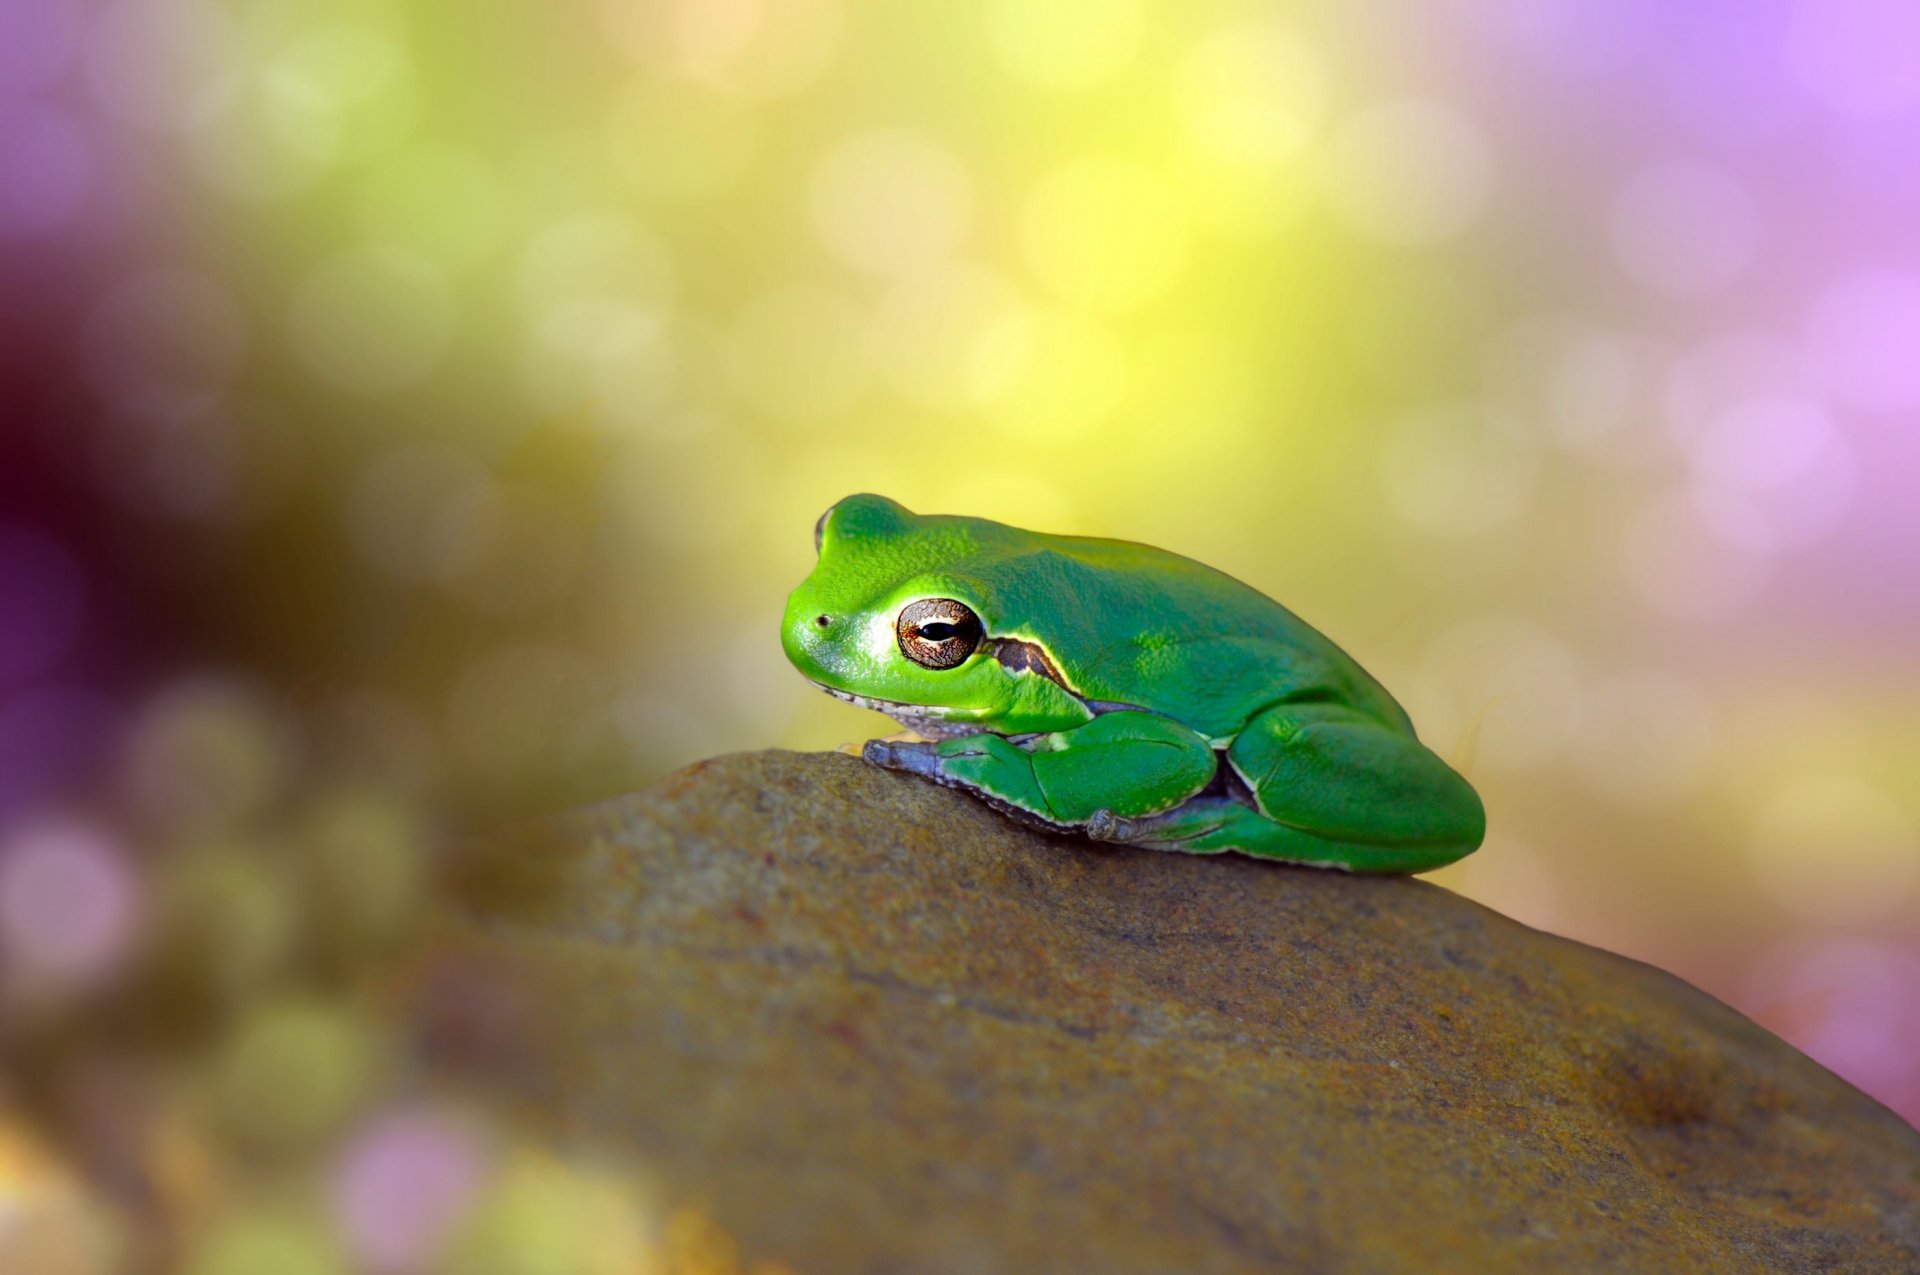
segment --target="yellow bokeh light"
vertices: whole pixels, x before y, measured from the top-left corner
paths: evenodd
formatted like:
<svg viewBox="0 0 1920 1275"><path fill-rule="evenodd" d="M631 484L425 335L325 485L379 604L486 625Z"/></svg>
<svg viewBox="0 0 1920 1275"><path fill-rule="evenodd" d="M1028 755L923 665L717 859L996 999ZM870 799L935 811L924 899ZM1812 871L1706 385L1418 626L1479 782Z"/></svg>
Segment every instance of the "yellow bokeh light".
<svg viewBox="0 0 1920 1275"><path fill-rule="evenodd" d="M489 258L506 240L514 213L514 194L473 149L453 146L413 149L376 167L360 183L358 210L360 227L369 239L393 244L432 260L451 272L471 269Z"/></svg>
<svg viewBox="0 0 1920 1275"><path fill-rule="evenodd" d="M1146 17L1142 0L1052 0L1048 3L1031 3L1026 0L989 0L985 10L992 46L1006 68L1031 84L1054 90L1082 90L1104 83L1121 73L1136 58L1145 33Z"/></svg>
<svg viewBox="0 0 1920 1275"><path fill-rule="evenodd" d="M1128 364L1122 344L1100 323L1070 311L1026 310L998 322L985 340L974 365L974 401L992 410L995 423L1013 436L1051 438L1080 436L1107 420L1122 406L1128 386Z"/></svg>
<svg viewBox="0 0 1920 1275"><path fill-rule="evenodd" d="M972 194L966 169L950 151L929 138L897 130L864 133L842 140L820 160L812 181L809 202L815 225L831 252L858 270L884 274L908 273L936 265L962 245L972 215Z"/></svg>
<svg viewBox="0 0 1920 1275"><path fill-rule="evenodd" d="M1110 311L1134 310L1156 299L1177 281L1189 257L1191 231L1185 212L1165 178L1141 164L1111 156L1076 160L1046 177L1031 194L1022 214L1022 246L1032 274L1064 300Z"/></svg>
<svg viewBox="0 0 1920 1275"><path fill-rule="evenodd" d="M1256 168L1283 164L1298 158L1318 136L1327 108L1329 90L1320 55L1306 39L1276 22L1257 20L1223 26L1199 39L1185 57L1176 84L1177 103L1191 140L1200 151L1230 166Z"/></svg>

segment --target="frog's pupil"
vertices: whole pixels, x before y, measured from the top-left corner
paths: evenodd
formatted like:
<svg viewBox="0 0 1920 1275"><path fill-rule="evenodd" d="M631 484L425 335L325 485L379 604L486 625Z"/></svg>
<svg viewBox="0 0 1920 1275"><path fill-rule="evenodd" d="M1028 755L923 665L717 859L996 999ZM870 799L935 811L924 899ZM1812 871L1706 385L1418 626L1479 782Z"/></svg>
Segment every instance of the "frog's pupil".
<svg viewBox="0 0 1920 1275"><path fill-rule="evenodd" d="M938 642L946 640L956 635L956 626L950 623L942 622L936 622L920 626L920 636L929 641Z"/></svg>

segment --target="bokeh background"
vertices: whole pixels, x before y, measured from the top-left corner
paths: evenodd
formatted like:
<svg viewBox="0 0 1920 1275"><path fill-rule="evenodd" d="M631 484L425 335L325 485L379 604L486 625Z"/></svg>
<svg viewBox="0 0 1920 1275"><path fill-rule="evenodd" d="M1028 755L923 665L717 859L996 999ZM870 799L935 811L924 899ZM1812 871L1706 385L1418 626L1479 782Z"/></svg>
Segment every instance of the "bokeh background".
<svg viewBox="0 0 1920 1275"><path fill-rule="evenodd" d="M9 0L0 10L0 979L11 1064L0 1113L0 1228L54 1272L128 1253L194 1270L431 1270L483 1216L518 1218L534 1247L592 1233L571 1270L734 1269L746 1260L685 1209L615 1243L597 1170L540 1159L468 1096L410 1082L377 992L428 891L424 866L439 838L618 792L727 749L829 747L891 726L808 690L781 660L775 622L825 506L855 490L1048 530L1138 538L1204 559L1271 593L1339 640L1401 697L1429 742L1467 767L1491 809L1486 849L1434 879L1529 923L1664 965L1751 1014L1912 1120L1920 1097L1920 14L1904 0L1375 0L1337 5L1127 0L598 0L517 6L357 0Z"/></svg>

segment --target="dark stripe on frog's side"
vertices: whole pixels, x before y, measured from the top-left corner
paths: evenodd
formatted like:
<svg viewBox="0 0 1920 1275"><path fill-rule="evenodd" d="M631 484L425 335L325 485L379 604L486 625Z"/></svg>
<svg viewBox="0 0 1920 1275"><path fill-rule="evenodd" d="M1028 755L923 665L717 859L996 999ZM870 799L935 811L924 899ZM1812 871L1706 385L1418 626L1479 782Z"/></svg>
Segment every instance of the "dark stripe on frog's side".
<svg viewBox="0 0 1920 1275"><path fill-rule="evenodd" d="M1030 671L1037 673L1078 698L1077 693L1067 683L1044 649L1035 643L1009 638L993 640L993 655L1010 672Z"/></svg>
<svg viewBox="0 0 1920 1275"><path fill-rule="evenodd" d="M1151 711L1127 702L1087 699L1068 684L1045 650L1035 643L1009 638L993 639L993 655L1010 672L1032 672L1044 677L1081 702L1095 715L1118 711Z"/></svg>

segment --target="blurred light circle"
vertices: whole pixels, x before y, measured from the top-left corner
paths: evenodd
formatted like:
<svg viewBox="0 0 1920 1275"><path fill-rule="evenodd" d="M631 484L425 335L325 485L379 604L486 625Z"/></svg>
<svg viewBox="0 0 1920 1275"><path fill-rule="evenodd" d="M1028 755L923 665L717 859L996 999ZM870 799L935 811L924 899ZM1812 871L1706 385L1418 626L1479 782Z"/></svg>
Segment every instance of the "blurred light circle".
<svg viewBox="0 0 1920 1275"><path fill-rule="evenodd" d="M333 103L323 90L297 76L269 69L266 73L228 75L208 85L195 99L187 141L188 150L199 171L215 188L235 198L264 203L287 199L308 190L334 162L340 148L340 128Z"/></svg>
<svg viewBox="0 0 1920 1275"><path fill-rule="evenodd" d="M1270 20L1249 20L1222 26L1198 40L1183 59L1175 85L1178 105L1189 136L1199 149L1229 164L1256 167L1285 163L1298 157L1318 135L1327 109L1328 87L1319 51L1290 28Z"/></svg>
<svg viewBox="0 0 1920 1275"><path fill-rule="evenodd" d="M208 0L115 0L99 6L86 40L85 72L94 97L115 121L144 132L171 133L191 126L204 85L217 81L231 63L235 41L231 20L223 7Z"/></svg>
<svg viewBox="0 0 1920 1275"><path fill-rule="evenodd" d="M1476 759L1494 770L1516 770L1543 764L1556 758L1581 728L1586 712L1586 682L1572 648L1534 621L1518 616L1488 615L1457 623L1440 634L1423 653L1417 675L1424 702L1445 706L1444 724L1461 741L1477 726ZM1426 736L1444 754L1456 746L1454 739L1433 736L1431 723Z"/></svg>
<svg viewBox="0 0 1920 1275"><path fill-rule="evenodd" d="M501 1166L466 1226L457 1234L449 1258L435 1270L456 1275L729 1275L750 1269L753 1275L784 1275L778 1262L743 1264L735 1241L708 1221L704 1232L661 1235L659 1219L666 1215L647 1187L630 1178L620 1181L587 1172L555 1157L522 1150ZM680 1210L667 1220L668 1226L688 1211ZM706 1215L695 1211L693 1218L704 1223Z"/></svg>
<svg viewBox="0 0 1920 1275"><path fill-rule="evenodd" d="M583 300L548 308L534 326L525 347L520 374L522 390L537 410L554 416L584 414L598 429L660 435L679 432L686 423L682 414L672 410L679 358L673 328L658 312L639 306L609 301Z"/></svg>
<svg viewBox="0 0 1920 1275"><path fill-rule="evenodd" d="M1808 352L1824 385L1842 403L1861 410L1899 412L1920 408L1920 272L1884 269L1850 275L1829 286L1815 301L1805 325Z"/></svg>
<svg viewBox="0 0 1920 1275"><path fill-rule="evenodd" d="M0 8L0 98L37 92L52 87L68 73L79 45L85 6L81 0L10 0Z"/></svg>
<svg viewBox="0 0 1920 1275"><path fill-rule="evenodd" d="M1768 560L1760 552L1709 533L1690 497L1666 496L1647 504L1623 527L1620 550L1628 582L1640 599L1654 610L1681 619L1700 621L1721 619L1743 609L1761 593L1770 575Z"/></svg>
<svg viewBox="0 0 1920 1275"><path fill-rule="evenodd" d="M1694 500L1707 524L1731 541L1759 548L1773 548L1811 538L1830 528L1847 509L1856 484L1853 451L1828 414L1815 403L1782 399L1761 399L1734 407L1710 420L1693 441Z"/></svg>
<svg viewBox="0 0 1920 1275"><path fill-rule="evenodd" d="M1716 168L1687 160L1646 167L1628 180L1615 197L1610 216L1609 236L1616 260L1633 281L1650 291L1673 297L1696 297L1722 290L1736 281L1755 260L1762 238L1759 208L1746 188Z"/></svg>
<svg viewBox="0 0 1920 1275"><path fill-rule="evenodd" d="M46 235L67 227L85 207L95 188L98 164L92 139L75 121L58 111L29 102L6 104L0 116L0 240Z"/></svg>
<svg viewBox="0 0 1920 1275"><path fill-rule="evenodd" d="M1748 850L1758 880L1780 906L1801 918L1834 925L1862 924L1911 906L1920 875L1920 846L1911 817L1885 793L1855 775L1835 773L1788 780L1765 799L1755 815Z"/></svg>
<svg viewBox="0 0 1920 1275"><path fill-rule="evenodd" d="M1494 176L1494 154L1480 126L1453 107L1436 101L1406 100L1375 104L1351 115L1339 124L1328 145L1327 195L1337 216L1354 232L1385 244L1410 247L1432 246L1461 234L1480 216L1490 199Z"/></svg>
<svg viewBox="0 0 1920 1275"><path fill-rule="evenodd" d="M292 36L267 65L267 77L299 84L333 107L350 107L370 100L394 83L407 69L403 19L397 12L388 15L360 6L358 12L337 22L315 26Z"/></svg>
<svg viewBox="0 0 1920 1275"><path fill-rule="evenodd" d="M1712 763L1716 735L1715 716L1704 695L1693 683L1671 674L1656 672L1623 673L1598 681L1590 687L1580 729L1570 742L1572 760L1584 782L1594 791L1626 807L1652 807L1674 802L1696 789Z"/></svg>
<svg viewBox="0 0 1920 1275"><path fill-rule="evenodd" d="M1785 399L1760 399L1739 405L1715 416L1692 442L1691 457L1696 473L1709 482L1752 492L1783 486L1816 464L1822 456L1840 444L1839 433L1829 415L1815 403Z"/></svg>
<svg viewBox="0 0 1920 1275"><path fill-rule="evenodd" d="M163 267L135 273L114 286L90 310L81 348L92 386L102 399L137 411L166 412L205 407L228 389L243 367L249 342L248 317L235 297L207 275L182 267Z"/></svg>
<svg viewBox="0 0 1920 1275"><path fill-rule="evenodd" d="M391 246L377 245L341 251L310 270L296 287L289 309L289 332L294 349L316 374L341 389L364 395L386 395L415 384L432 373L450 346L458 317L454 297L442 273L430 260Z"/></svg>
<svg viewBox="0 0 1920 1275"><path fill-rule="evenodd" d="M750 162L759 141L760 121L751 106L701 86L665 85L643 76L618 95L607 117L604 134L607 153L615 171L644 196L691 200L726 189L737 181Z"/></svg>
<svg viewBox="0 0 1920 1275"><path fill-rule="evenodd" d="M809 283L773 287L751 300L734 319L727 337L734 383L741 396L773 419L801 423L821 422L848 412L867 391L874 374L868 316L852 300Z"/></svg>
<svg viewBox="0 0 1920 1275"><path fill-rule="evenodd" d="M548 310L588 300L663 311L677 289L675 257L662 239L638 220L609 211L594 211L569 216L543 228L522 253L515 279L522 305L538 320Z"/></svg>
<svg viewBox="0 0 1920 1275"><path fill-rule="evenodd" d="M1135 310L1158 297L1177 281L1187 264L1191 234L1183 209L1163 177L1132 161L1104 157L1072 161L1043 180L1029 198L1021 214L1021 247L1033 275L1063 299L1108 311Z"/></svg>
<svg viewBox="0 0 1920 1275"><path fill-rule="evenodd" d="M844 20L842 0L668 0L664 3L637 4L627 0L599 0L599 17L617 49L640 64L652 78L683 77L706 82L737 96L764 97L792 94L814 82L829 68L838 50Z"/></svg>
<svg viewBox="0 0 1920 1275"><path fill-rule="evenodd" d="M368 462L348 491L344 510L351 539L364 558L396 578L413 581L441 581L455 577L481 559L498 527L493 517L497 503L492 475L465 451L443 443L401 443Z"/></svg>
<svg viewBox="0 0 1920 1275"><path fill-rule="evenodd" d="M463 270L479 264L500 247L508 232L510 196L499 176L468 148L453 146L413 146L370 172L359 189L358 223L369 240L391 244L430 259L451 271Z"/></svg>
<svg viewBox="0 0 1920 1275"><path fill-rule="evenodd" d="M1668 371L1661 396L1665 426L1676 441L1688 445L1723 413L1757 400L1777 399L1792 400L1810 397L1814 388L1802 351L1790 342L1768 335L1733 331L1712 337L1674 357Z"/></svg>
<svg viewBox="0 0 1920 1275"><path fill-rule="evenodd" d="M1135 60L1147 20L1141 0L1051 0L1047 3L1031 3L1026 0L988 0L984 14L992 46L1001 63L1018 78L1044 89L1073 91L1092 88L1115 78Z"/></svg>
<svg viewBox="0 0 1920 1275"><path fill-rule="evenodd" d="M227 397L199 406L120 413L102 423L93 443L95 469L102 484L131 508L147 514L212 523L255 520L277 507L300 480L303 441L293 422L269 402L260 399Z"/></svg>
<svg viewBox="0 0 1920 1275"><path fill-rule="evenodd" d="M77 560L58 542L32 527L0 523L0 630L0 687L33 678L55 666L70 650L82 633L87 601L87 583Z"/></svg>
<svg viewBox="0 0 1920 1275"><path fill-rule="evenodd" d="M1588 460L1621 467L1644 465L1666 457L1672 446L1654 408L1656 377L1656 346L1650 341L1624 333L1593 329L1568 333L1566 341L1546 357L1544 395L1547 420L1561 443Z"/></svg>
<svg viewBox="0 0 1920 1275"><path fill-rule="evenodd" d="M255 1207L225 1216L194 1239L180 1268L184 1275L313 1275L353 1275L353 1267L335 1239L318 1218Z"/></svg>
<svg viewBox="0 0 1920 1275"><path fill-rule="evenodd" d="M338 1129L363 1099L377 1062L375 1044L363 1024L342 1007L307 997L284 995L251 1008L222 1045L214 1061L216 1100L226 1130L245 1146L273 1151L308 1149Z"/></svg>
<svg viewBox="0 0 1920 1275"><path fill-rule="evenodd" d="M130 732L125 755L125 779L137 806L166 825L196 828L233 827L259 812L277 792L282 776L284 727L261 697L246 684L207 674L175 682L143 706Z"/></svg>
<svg viewBox="0 0 1920 1275"><path fill-rule="evenodd" d="M1826 107L1848 116L1890 115L1920 106L1920 12L1907 0L1799 0L1792 7L1784 38L1789 69L1809 96Z"/></svg>
<svg viewBox="0 0 1920 1275"><path fill-rule="evenodd" d="M333 1174L333 1210L341 1234L356 1260L374 1272L426 1271L475 1202L490 1167L487 1152L474 1132L460 1122L430 1110L404 1110L384 1116L354 1136Z"/></svg>
<svg viewBox="0 0 1920 1275"><path fill-rule="evenodd" d="M426 834L414 809L384 786L336 786L316 796L301 821L298 836L300 901L316 946L353 960L378 951L405 934L419 907L425 874Z"/></svg>
<svg viewBox="0 0 1920 1275"><path fill-rule="evenodd" d="M972 365L975 404L991 411L994 425L1016 439L1040 430L1048 438L1080 437L1110 419L1125 401L1131 378L1126 351L1107 327L1070 310L1026 310L1007 316L992 327Z"/></svg>
<svg viewBox="0 0 1920 1275"><path fill-rule="evenodd" d="M19 831L0 847L0 969L39 987L53 989L93 982L111 973L132 943L140 909L140 886L122 850L100 830L77 824L48 824Z"/></svg>
<svg viewBox="0 0 1920 1275"><path fill-rule="evenodd" d="M134 1226L122 1208L109 1202L96 1182L77 1165L79 1158L61 1134L39 1132L29 1118L15 1113L0 1134L0 1162L6 1166L6 1192L0 1216L0 1267L13 1275L112 1275L137 1268L134 1254L143 1251L134 1238ZM22 1026L18 1034L25 1036L46 1025L44 1020Z"/></svg>
<svg viewBox="0 0 1920 1275"><path fill-rule="evenodd" d="M1390 505L1411 527L1434 534L1464 537L1485 534L1516 520L1529 506L1540 467L1536 448L1527 433L1497 410L1471 405L1434 408L1409 415L1391 427L1381 449L1382 478Z"/></svg>
<svg viewBox="0 0 1920 1275"><path fill-rule="evenodd" d="M878 365L898 394L913 402L926 407L963 408L971 404L990 357L995 327L1022 312L1016 289L999 274L977 265L956 265L901 281L883 297L874 322Z"/></svg>
<svg viewBox="0 0 1920 1275"><path fill-rule="evenodd" d="M838 51L844 20L842 0L678 0L675 7L677 69L749 97L791 95L815 82L830 67Z"/></svg>
<svg viewBox="0 0 1920 1275"><path fill-rule="evenodd" d="M1702 523L1726 542L1758 551L1776 550L1814 540L1832 530L1846 515L1855 486L1855 470L1849 452L1832 452L1823 457L1819 465L1780 487L1757 492L1708 483L1696 484L1693 501Z"/></svg>
<svg viewBox="0 0 1920 1275"><path fill-rule="evenodd" d="M809 207L814 225L831 252L853 268L874 274L904 274L938 265L958 248L967 234L972 212L972 188L966 169L950 150L929 138L897 129L856 134L836 144L816 166L810 184Z"/></svg>
<svg viewBox="0 0 1920 1275"><path fill-rule="evenodd" d="M211 838L170 845L166 870L157 878L156 941L144 967L164 997L225 1010L247 1001L283 972L300 936L297 912L300 901L282 858L249 841L228 839L217 831Z"/></svg>

